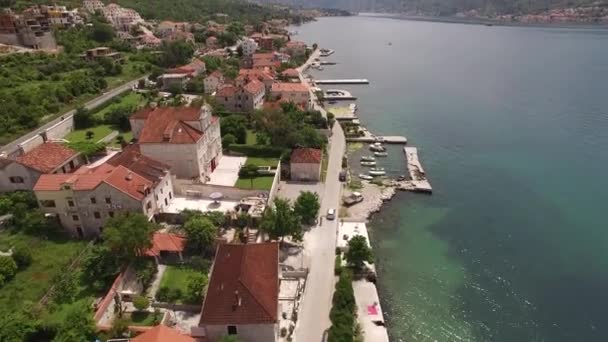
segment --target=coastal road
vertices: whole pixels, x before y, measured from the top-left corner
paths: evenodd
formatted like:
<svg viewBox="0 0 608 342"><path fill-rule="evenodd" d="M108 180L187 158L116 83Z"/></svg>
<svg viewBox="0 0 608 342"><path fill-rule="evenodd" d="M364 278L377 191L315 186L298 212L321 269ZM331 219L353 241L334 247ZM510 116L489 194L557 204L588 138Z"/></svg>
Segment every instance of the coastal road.
<svg viewBox="0 0 608 342"><path fill-rule="evenodd" d="M0 151L10 154L18 149L18 145L45 131L47 129L64 120L75 113L76 110L70 110L57 118L23 135L17 139L2 147ZM139 82L139 80L146 78L147 75L124 84L106 92L90 101L83 106L88 109L92 109L99 106L114 97L131 88Z"/></svg>
<svg viewBox="0 0 608 342"><path fill-rule="evenodd" d="M324 333L330 326L329 314L331 307L331 299L333 294L335 281L334 272L334 266L336 239L339 218L328 220L324 216L322 223L305 234L304 241L305 254L309 256L309 272L303 298L298 314L298 320L295 332L295 341L304 342L315 342L323 340ZM328 167L326 177L324 193L322 197L320 215L325 216L328 209L338 209L343 185L339 180L339 173L341 169L342 157L345 151L345 138L341 126L336 123L332 129L332 136L330 142ZM315 95L311 93L314 109L319 110L326 116L325 110L316 103ZM306 65L318 56L318 51L314 51ZM303 80L302 73L305 67L299 68L301 81Z"/></svg>

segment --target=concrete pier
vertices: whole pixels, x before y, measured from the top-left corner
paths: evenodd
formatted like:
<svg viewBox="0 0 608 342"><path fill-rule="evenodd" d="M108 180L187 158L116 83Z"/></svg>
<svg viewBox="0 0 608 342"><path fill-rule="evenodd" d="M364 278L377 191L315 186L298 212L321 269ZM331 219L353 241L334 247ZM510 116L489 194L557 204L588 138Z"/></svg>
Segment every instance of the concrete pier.
<svg viewBox="0 0 608 342"><path fill-rule="evenodd" d="M347 143L348 142L374 143L378 142L390 144L407 144L407 138L403 136L377 136L367 135L362 137L358 137L346 138ZM343 119L342 117L338 119Z"/></svg>
<svg viewBox="0 0 608 342"><path fill-rule="evenodd" d="M411 180L399 182L397 188L401 190L406 190L430 193L432 192L432 188L426 176L423 168L419 160L418 156L417 147L404 147L404 152L406 156L408 170L410 175Z"/></svg>
<svg viewBox="0 0 608 342"><path fill-rule="evenodd" d="M368 84L370 83L368 79L328 79L326 80L316 80L315 83L318 84Z"/></svg>

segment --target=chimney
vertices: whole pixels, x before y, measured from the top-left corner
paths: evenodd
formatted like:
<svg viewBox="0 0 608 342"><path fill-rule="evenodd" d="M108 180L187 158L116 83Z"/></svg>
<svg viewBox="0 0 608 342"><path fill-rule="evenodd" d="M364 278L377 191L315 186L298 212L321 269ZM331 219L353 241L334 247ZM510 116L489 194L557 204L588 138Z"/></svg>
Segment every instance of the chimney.
<svg viewBox="0 0 608 342"><path fill-rule="evenodd" d="M132 180L133 176L131 171L129 171L125 177L126 180L128 181Z"/></svg>

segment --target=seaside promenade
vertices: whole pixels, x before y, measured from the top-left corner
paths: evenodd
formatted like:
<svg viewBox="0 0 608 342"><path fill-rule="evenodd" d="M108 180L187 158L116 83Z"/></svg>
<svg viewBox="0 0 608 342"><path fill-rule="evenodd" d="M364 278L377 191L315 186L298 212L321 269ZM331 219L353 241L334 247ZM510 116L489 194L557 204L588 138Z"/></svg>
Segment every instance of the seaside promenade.
<svg viewBox="0 0 608 342"><path fill-rule="evenodd" d="M295 341L306 342L313 342L322 341L327 330L330 326L329 313L331 308L335 282L333 266L335 257L336 237L339 219L333 220L323 219L321 224L314 228L304 236L304 246L306 254L310 255L309 272L307 283L299 311L298 320L295 331ZM338 209L342 190L342 184L339 180L339 173L341 169L341 162L346 146L344 134L340 125L336 123L332 129L332 136L330 140L329 157L325 187L320 210L321 215L325 214L329 208ZM308 61L298 69L301 81L305 82L302 72L320 55L317 49L310 57ZM326 116L325 110L317 103L315 95L311 92L311 99L313 99L313 108Z"/></svg>

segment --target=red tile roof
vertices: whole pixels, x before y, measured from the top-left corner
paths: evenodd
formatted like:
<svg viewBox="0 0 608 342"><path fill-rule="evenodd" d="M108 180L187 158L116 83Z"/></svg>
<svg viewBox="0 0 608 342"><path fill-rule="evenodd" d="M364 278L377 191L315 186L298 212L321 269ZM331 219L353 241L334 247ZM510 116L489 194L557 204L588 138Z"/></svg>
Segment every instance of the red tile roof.
<svg viewBox="0 0 608 342"><path fill-rule="evenodd" d="M237 89L235 86L231 85L226 85L217 90L216 95L216 96L223 97L229 97L234 96L237 91Z"/></svg>
<svg viewBox="0 0 608 342"><path fill-rule="evenodd" d="M286 92L304 92L308 93L309 89L308 88L305 84L301 83L275 82L277 83L273 83L272 88L272 92L277 92L281 93Z"/></svg>
<svg viewBox="0 0 608 342"><path fill-rule="evenodd" d="M186 123L185 121L198 121L200 108L194 107L158 107L147 113L145 122L139 138L139 143L158 143L189 144L196 143L202 136L202 132ZM143 114L136 113L138 118L143 117Z"/></svg>
<svg viewBox="0 0 608 342"><path fill-rule="evenodd" d="M173 329L161 324L145 332L130 340L132 342L193 342L197 341L194 338L180 334L179 332Z"/></svg>
<svg viewBox="0 0 608 342"><path fill-rule="evenodd" d="M165 73L172 74L185 74L192 75L200 73L201 71L205 69L205 64L204 62L197 59L194 59L191 63L178 67L171 69L170 69Z"/></svg>
<svg viewBox="0 0 608 342"><path fill-rule="evenodd" d="M78 155L78 152L61 144L48 142L40 145L28 152L16 158L17 162L23 165L44 173L49 173Z"/></svg>
<svg viewBox="0 0 608 342"><path fill-rule="evenodd" d="M278 266L278 242L255 244L220 244L217 249L215 261L203 307L199 325L214 324L253 324L276 323L278 316L278 297L279 289Z"/></svg>
<svg viewBox="0 0 608 342"><path fill-rule="evenodd" d="M290 77L299 78L299 73L296 69L292 68L289 68L285 70L281 73L283 76Z"/></svg>
<svg viewBox="0 0 608 342"><path fill-rule="evenodd" d="M290 162L293 163L306 163L310 164L315 162L316 164L321 163L322 157L322 151L318 149L308 148L300 148L296 149L292 152Z"/></svg>
<svg viewBox="0 0 608 342"><path fill-rule="evenodd" d="M261 81L269 81L274 79L274 78L271 71L267 71L256 69L240 69L239 72L239 77L254 77Z"/></svg>
<svg viewBox="0 0 608 342"><path fill-rule="evenodd" d="M285 44L286 48L304 48L306 47L306 43L299 41L290 41Z"/></svg>
<svg viewBox="0 0 608 342"><path fill-rule="evenodd" d="M187 239L184 237L176 234L155 232L153 235L152 246L145 254L149 256L159 256L161 251L172 252L182 252L185 248Z"/></svg>
<svg viewBox="0 0 608 342"><path fill-rule="evenodd" d="M127 146L119 153L118 153L108 160L107 163L113 166L117 166L121 165L144 177L154 183L158 183L160 179L165 176L165 172L169 170L170 166L141 154L140 149L138 144L132 144Z"/></svg>
<svg viewBox="0 0 608 342"><path fill-rule="evenodd" d="M40 177L34 187L33 191L60 191L63 184L69 184L74 191L88 191L96 189L102 182L109 185L137 200L142 200L146 195L146 190L150 188L154 183L122 166L115 167L108 164L103 164L98 167L94 168L83 167L73 174L45 174Z"/></svg>
<svg viewBox="0 0 608 342"><path fill-rule="evenodd" d="M264 84L256 79L253 79L242 88L249 94L255 95L261 92L265 89Z"/></svg>

